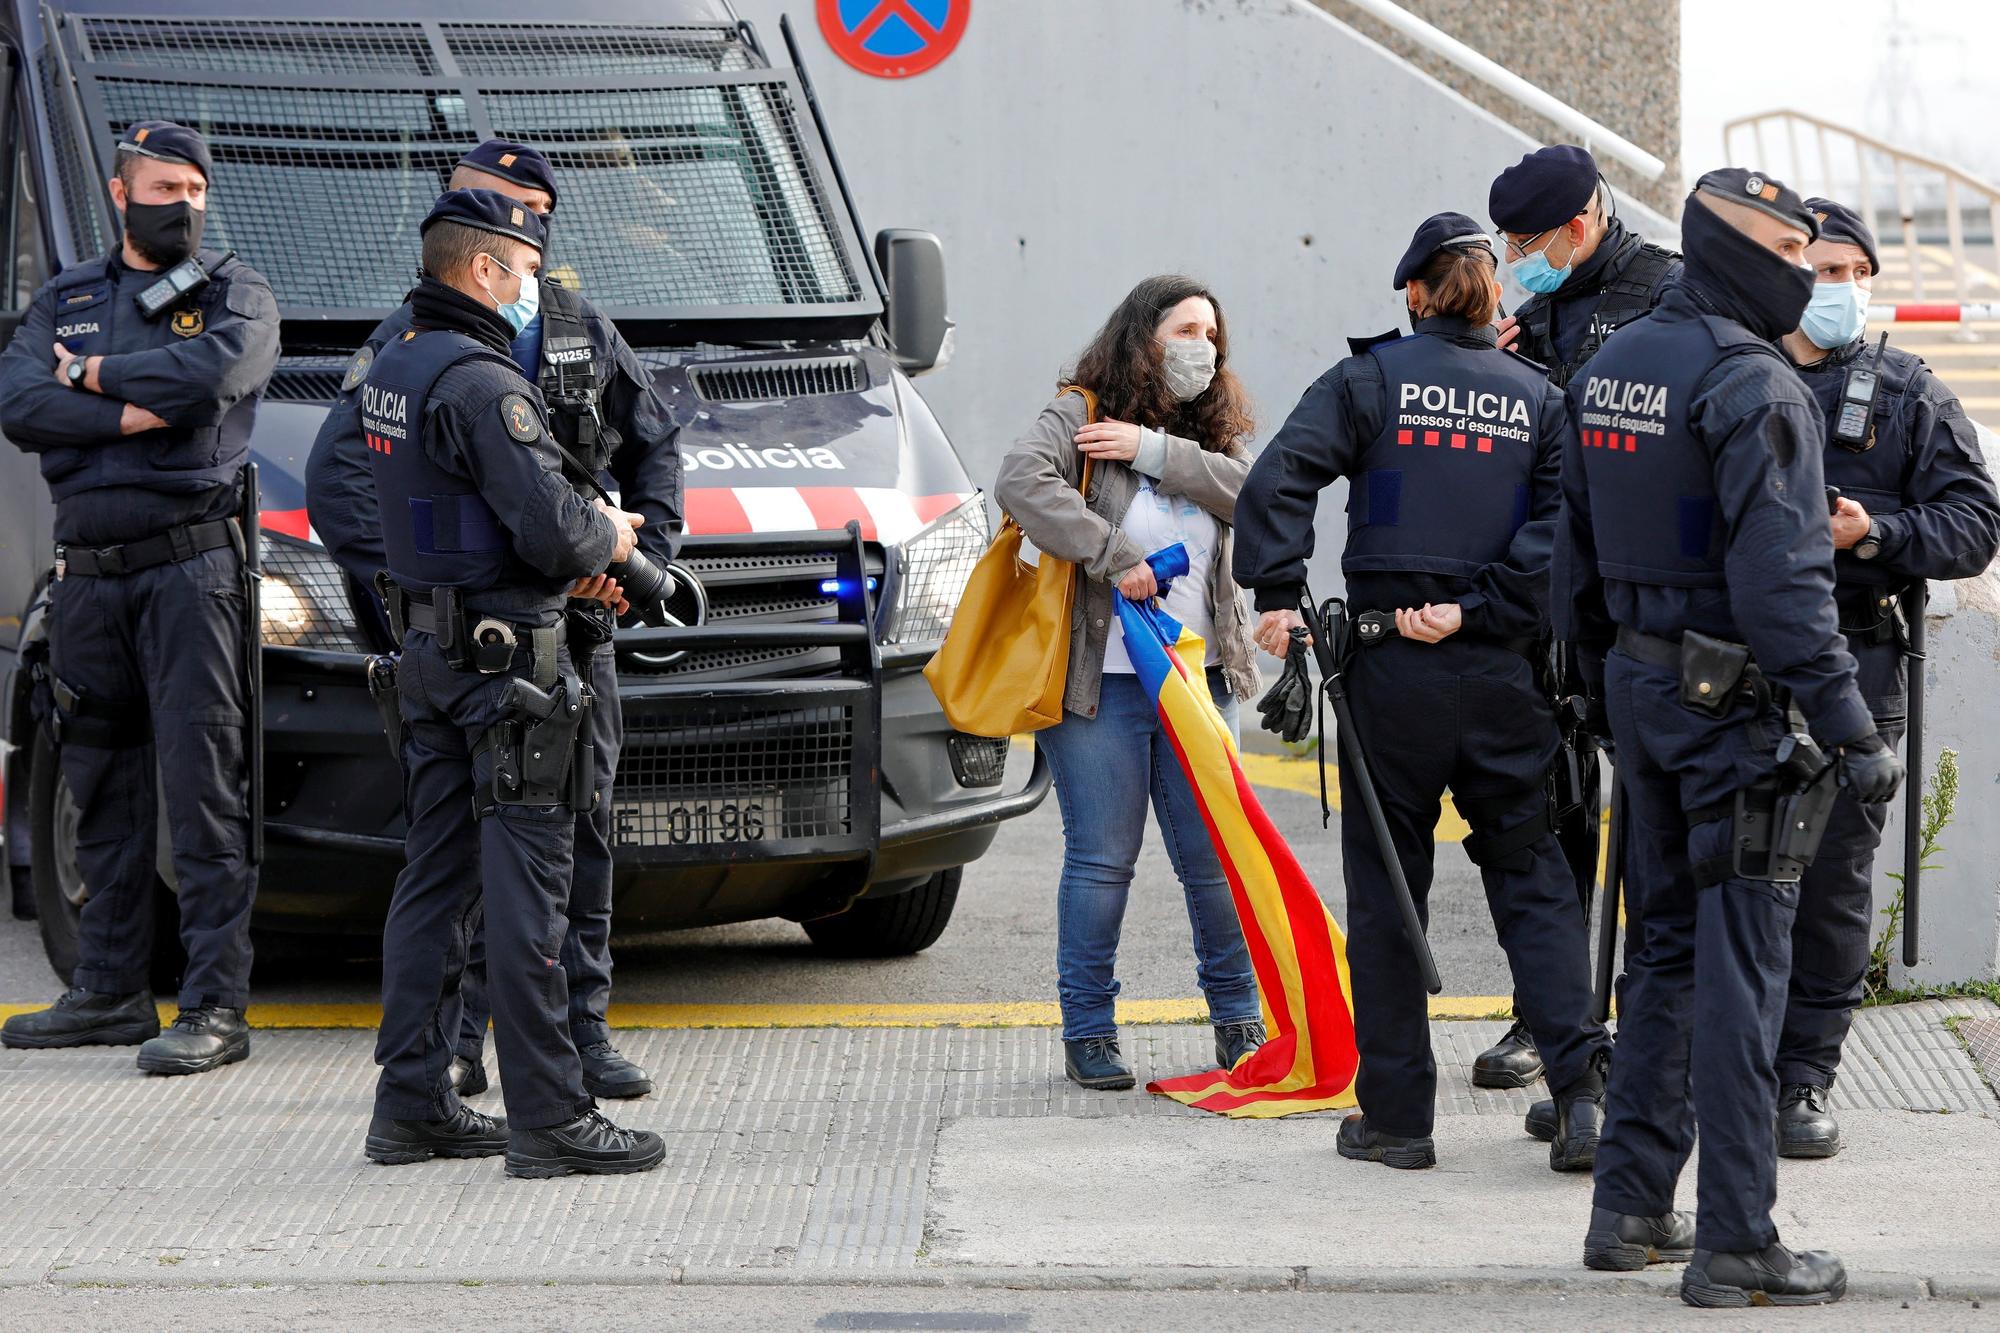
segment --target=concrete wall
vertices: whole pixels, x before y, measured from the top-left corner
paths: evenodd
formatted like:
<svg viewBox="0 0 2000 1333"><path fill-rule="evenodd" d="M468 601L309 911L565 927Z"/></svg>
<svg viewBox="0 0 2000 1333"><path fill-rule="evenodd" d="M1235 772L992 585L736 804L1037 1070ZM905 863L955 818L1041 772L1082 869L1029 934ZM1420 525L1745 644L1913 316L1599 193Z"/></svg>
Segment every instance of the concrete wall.
<svg viewBox="0 0 2000 1333"><path fill-rule="evenodd" d="M1150 273L1185 269L1209 280L1230 320L1233 363L1260 407L1259 441L1268 438L1312 380L1347 352L1345 339L1398 325L1404 307L1389 278L1418 221L1449 208L1482 217L1490 178L1536 142L1301 0L977 0L960 48L940 66L908 80L876 80L845 65L821 38L810 0L737 0L779 63L785 59L776 19L789 12L867 227L908 226L935 230L946 244L951 310L959 325L955 363L919 382L981 486L989 486L999 457L1054 390L1058 375L1134 281ZM1342 495L1323 501L1320 549L1338 551ZM1628 203L1633 224L1671 241L1673 227ZM1331 564L1314 562L1323 596L1339 585Z"/></svg>
<svg viewBox="0 0 2000 1333"><path fill-rule="evenodd" d="M1668 162L1666 179L1652 182L1605 158L1607 177L1656 207L1676 215L1686 192L1682 178L1680 81L1681 7L1679 0L1544 0L1532 5L1497 3L1492 0L1398 0L1399 5ZM1540 119L1447 62L1426 52L1343 0L1313 1L1508 121L1545 138L1571 140L1574 135ZM1695 164L1695 174L1721 163L1717 160Z"/></svg>

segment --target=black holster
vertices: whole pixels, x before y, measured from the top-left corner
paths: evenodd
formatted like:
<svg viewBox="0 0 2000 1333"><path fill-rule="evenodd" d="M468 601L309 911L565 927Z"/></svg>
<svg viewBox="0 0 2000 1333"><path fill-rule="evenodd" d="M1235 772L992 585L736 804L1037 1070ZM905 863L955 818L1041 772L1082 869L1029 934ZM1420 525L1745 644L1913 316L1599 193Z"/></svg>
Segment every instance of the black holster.
<svg viewBox="0 0 2000 1333"><path fill-rule="evenodd" d="M398 654L368 656L366 663L368 689L381 717L386 740L393 756L399 765L402 761L401 746L403 724L398 687Z"/></svg>
<svg viewBox="0 0 2000 1333"><path fill-rule="evenodd" d="M116 701L92 697L66 683L45 667L45 673L53 706L50 716L51 732L58 745L73 744L105 749L124 749L142 746L152 741L150 710L145 701Z"/></svg>
<svg viewBox="0 0 2000 1333"><path fill-rule="evenodd" d="M576 813L588 813L595 805L594 748L590 742L589 717L595 705L594 692L571 671L564 670L553 689L546 692L517 677L508 682L507 718L488 729L474 750L491 752L493 765L490 806L566 806Z"/></svg>
<svg viewBox="0 0 2000 1333"><path fill-rule="evenodd" d="M1838 793L1836 766L1808 735L1796 707L1786 709L1793 729L1779 744L1774 770L1766 777L1738 790L1728 808L1731 825L1729 852L1698 863L1692 868L1697 885L1705 887L1729 878L1785 884L1798 883L1815 857ZM1689 816L1694 825L1722 816L1722 808L1712 807Z"/></svg>

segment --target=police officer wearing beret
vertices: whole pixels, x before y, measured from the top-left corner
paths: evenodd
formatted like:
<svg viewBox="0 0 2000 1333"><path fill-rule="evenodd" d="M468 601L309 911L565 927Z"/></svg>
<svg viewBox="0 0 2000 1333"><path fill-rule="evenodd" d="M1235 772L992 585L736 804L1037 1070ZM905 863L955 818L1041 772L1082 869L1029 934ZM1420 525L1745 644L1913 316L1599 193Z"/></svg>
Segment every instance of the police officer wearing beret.
<svg viewBox="0 0 2000 1333"><path fill-rule="evenodd" d="M385 1164L506 1152L509 1176L631 1172L657 1166L665 1151L658 1135L621 1130L596 1112L570 1032L563 944L576 821L598 803L588 717L595 699L566 647L565 603L577 584L630 555L641 516L585 499L565 477L540 394L508 354L517 326L504 312L519 305L538 271L546 233L540 215L504 194L476 188L443 194L423 224L423 276L411 298L412 325L374 358L360 392L361 426L372 455L389 579L391 623L405 626L399 675L408 831L406 857L384 931L383 1020L375 1057L382 1068L365 1152ZM459 983L473 916L482 906L508 1124L463 1105L450 1077Z"/></svg>
<svg viewBox="0 0 2000 1333"><path fill-rule="evenodd" d="M569 452L563 467L574 484L615 481L622 503L645 516L639 547L658 566L674 558L683 528L681 468L672 413L653 388L652 377L606 316L576 291L542 277L507 314L522 322L509 352L544 394L554 438ZM652 1091L651 1079L612 1045L607 1019L612 967L610 944L612 909L611 791L623 735L610 611L600 597L623 592L606 579L577 587L568 610L571 650L597 696L592 738L600 800L579 819L563 961L570 980L570 1031L583 1060L586 1086L597 1097L636 1097ZM406 303L373 330L349 368L344 389L322 425L308 464L308 501L315 527L333 557L367 590L384 563L383 538L367 443L359 421L360 388L374 355L412 326L412 307ZM559 194L548 158L530 146L498 139L484 142L460 158L449 187L492 189L521 203L551 225ZM466 976L453 1079L466 1096L488 1088L482 1050L488 1022L483 938L475 936Z"/></svg>
<svg viewBox="0 0 2000 1333"><path fill-rule="evenodd" d="M1634 822L1628 873L1643 904L1640 941L1630 958L1584 1258L1589 1267L1615 1270L1692 1256L1680 1290L1690 1305L1820 1304L1844 1293L1845 1272L1832 1254L1786 1250L1775 1227L1775 1057L1787 990L1800 876L1835 781L1862 803L1887 802L1901 783L1901 766L1873 723L1835 617L1834 558L1823 489L1823 415L1775 342L1798 325L1814 288L1805 250L1817 234L1817 220L1796 193L1763 174L1731 168L1703 175L1683 210L1686 271L1652 314L1615 332L1568 391L1578 430L1564 461L1565 519L1555 558L1557 632L1576 640L1588 674L1596 675ZM1673 1212L1675 1186L1699 1122L1702 1146L1697 1215Z"/></svg>
<svg viewBox="0 0 2000 1333"><path fill-rule="evenodd" d="M1506 242L1506 256L1514 276L1531 294L1515 315L1500 320L1500 343L1547 367L1553 384L1564 387L1588 361L1612 330L1649 312L1681 270L1679 256L1630 232L1613 212L1614 198L1590 152L1577 145L1554 145L1531 152L1494 179L1489 194L1489 214ZM1475 1086L1499 1088L1525 1087L1543 1074L1542 1062L1524 1025L1517 1020L1499 1042L1475 1058L1472 1079ZM1598 841L1594 817L1581 825L1583 845L1565 847L1579 871L1585 902L1594 884ZM1529 1117L1530 1131L1545 1139L1555 1130L1554 1103L1537 1102ZM1588 786L1597 782L1594 762L1583 775Z"/></svg>
<svg viewBox="0 0 2000 1333"><path fill-rule="evenodd" d="M1558 513L1560 448L1573 435L1566 406L1538 366L1497 350L1493 321L1500 295L1493 242L1470 217L1448 212L1425 221L1395 271L1394 288L1406 291L1415 333L1366 340L1311 387L1253 467L1237 509L1236 579L1255 591L1260 646L1284 657L1301 602L1319 492L1341 477L1350 478L1349 534L1342 560L1352 609L1393 614L1396 632L1359 647L1345 677L1395 849L1421 913L1432 880L1433 831L1446 787L1473 829L1464 846L1480 872L1528 1026L1547 1060L1561 1120L1549 1161L1555 1170L1589 1169L1598 1143L1608 1037L1592 1019L1585 920L1550 818L1546 781L1558 747L1557 724L1533 663L1547 631L1548 563ZM1342 769L1342 841L1362 1111L1340 1127L1341 1155L1407 1169L1434 1165L1435 1074L1425 994L1383 859L1347 770Z"/></svg>
<svg viewBox="0 0 2000 1333"><path fill-rule="evenodd" d="M1857 213L1836 201L1806 199L1819 224L1819 238L1805 251L1818 279L1799 326L1781 341L1826 421L1825 481L1841 492L1831 521L1839 627L1858 665L1861 693L1886 744L1900 740L1906 715L1905 616L1922 613L1908 594L1928 579L1967 579L1986 569L2000 549L2000 502L1970 422L1956 398L1915 354L1865 337L1870 290L1880 268L1873 231ZM1837 800L1817 857L1803 877L1793 936L1793 967L1777 1058L1780 1155L1825 1158L1840 1151L1839 1127L1826 1106L1870 957L1873 858L1881 839L1888 806L1861 804L1844 794Z"/></svg>
<svg viewBox="0 0 2000 1333"><path fill-rule="evenodd" d="M77 860L91 891L79 914L79 960L71 988L49 1009L8 1019L1 1039L11 1048L139 1044L138 1067L159 1074L197 1073L248 1057L244 1013L252 960L248 929L255 888L247 766L247 587L239 512L252 423L278 353L279 311L266 279L230 254L200 248L214 163L196 131L167 121L139 121L118 141L110 196L122 219L122 243L108 255L73 266L42 287L0 360L0 431L39 459L56 508L48 674L64 779L78 809ZM148 980L155 927L156 763L164 794L186 963L173 1027L161 1034Z"/></svg>

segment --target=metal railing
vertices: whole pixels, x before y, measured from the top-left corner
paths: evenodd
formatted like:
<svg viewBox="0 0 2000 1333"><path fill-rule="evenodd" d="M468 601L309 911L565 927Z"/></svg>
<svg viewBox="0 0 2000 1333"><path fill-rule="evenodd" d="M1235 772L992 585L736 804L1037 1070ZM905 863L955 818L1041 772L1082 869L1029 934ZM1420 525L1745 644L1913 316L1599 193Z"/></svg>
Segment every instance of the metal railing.
<svg viewBox="0 0 2000 1333"><path fill-rule="evenodd" d="M1428 52L1450 62L1536 114L1577 136L1581 145L1594 154L1605 154L1652 181L1665 177L1667 163L1592 118L1388 0L1340 0L1347 5L1383 23ZM1326 22L1336 23L1340 21L1308 0L1292 0L1295 7Z"/></svg>
<svg viewBox="0 0 2000 1333"><path fill-rule="evenodd" d="M1964 230L1968 194L1982 202L1995 244L2000 247L2000 188L1955 166L1891 144L1847 126L1796 110L1778 109L1733 119L1723 126L1724 154L1729 161L1775 172L1789 166L1783 178L1803 193L1839 199L1859 211L1879 236L1900 234L1909 259L1915 302L1927 300L1917 224L1921 194L1942 212L1958 305L1971 308L1972 283ZM1891 202L1898 226L1892 230L1876 225L1881 209L1878 172L1885 164L1892 186ZM1782 128L1787 157L1774 161L1765 128ZM1739 132L1747 130L1756 156L1746 164L1735 152ZM1801 127L1809 131L1816 142L1817 172L1813 170L1801 145ZM1849 159L1853 166L1844 174L1836 167ZM1815 188L1805 189L1804 181L1816 182Z"/></svg>

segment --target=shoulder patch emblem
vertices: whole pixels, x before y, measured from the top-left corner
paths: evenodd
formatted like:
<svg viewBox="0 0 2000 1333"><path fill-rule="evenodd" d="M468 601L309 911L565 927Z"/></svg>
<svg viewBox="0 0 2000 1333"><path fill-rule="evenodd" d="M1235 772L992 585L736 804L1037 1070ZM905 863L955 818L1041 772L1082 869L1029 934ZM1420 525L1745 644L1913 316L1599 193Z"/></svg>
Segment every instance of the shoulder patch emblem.
<svg viewBox="0 0 2000 1333"><path fill-rule="evenodd" d="M359 387L366 378L372 365L374 351L364 345L352 358L344 375L341 387L343 392L350 392Z"/></svg>
<svg viewBox="0 0 2000 1333"><path fill-rule="evenodd" d="M197 309L185 309L174 312L169 326L175 334L184 338L191 338L200 335L204 328L203 314Z"/></svg>
<svg viewBox="0 0 2000 1333"><path fill-rule="evenodd" d="M542 433L540 423L532 406L525 397L517 393L509 393L503 396L500 404L503 421L510 436L518 442L531 443L540 438Z"/></svg>

